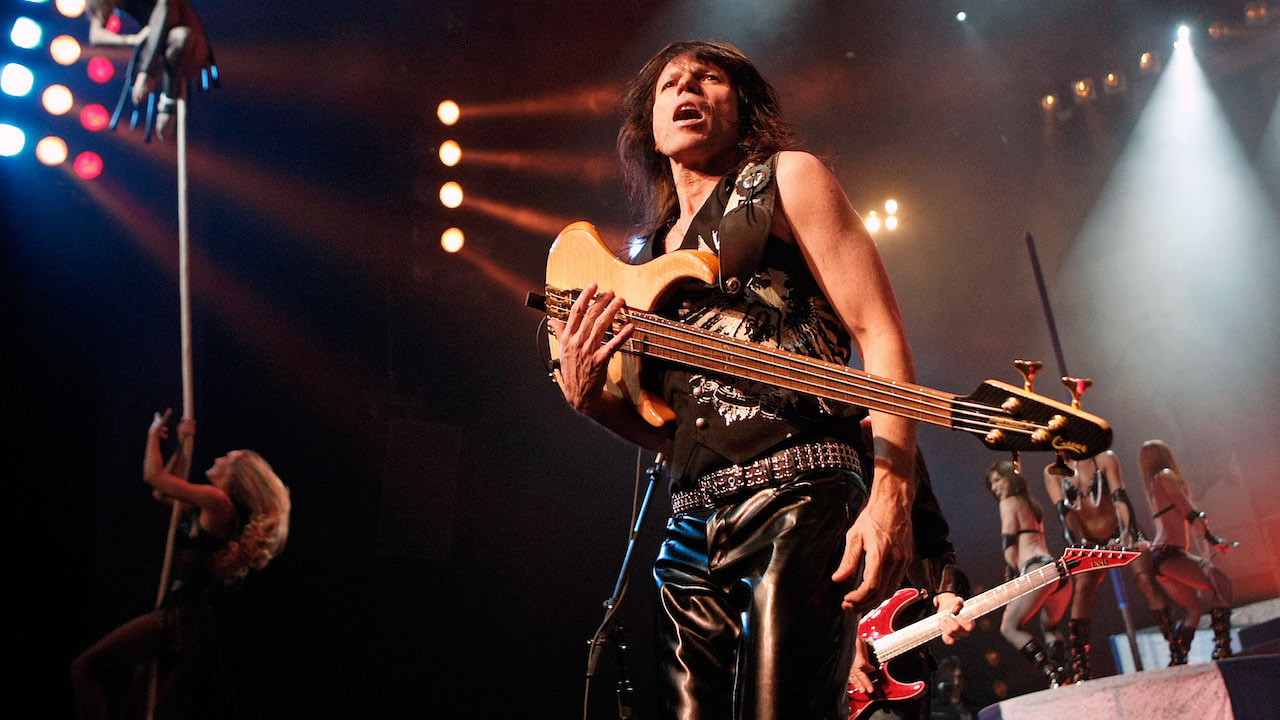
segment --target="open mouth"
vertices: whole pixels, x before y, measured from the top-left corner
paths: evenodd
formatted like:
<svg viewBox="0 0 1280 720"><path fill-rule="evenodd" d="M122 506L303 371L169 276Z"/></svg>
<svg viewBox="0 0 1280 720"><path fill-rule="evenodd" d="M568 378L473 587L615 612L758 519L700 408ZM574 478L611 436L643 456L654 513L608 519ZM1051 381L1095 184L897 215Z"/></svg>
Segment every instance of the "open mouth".
<svg viewBox="0 0 1280 720"><path fill-rule="evenodd" d="M676 122L697 121L703 119L703 114L698 108L690 104L686 104L677 107L673 115L673 120Z"/></svg>

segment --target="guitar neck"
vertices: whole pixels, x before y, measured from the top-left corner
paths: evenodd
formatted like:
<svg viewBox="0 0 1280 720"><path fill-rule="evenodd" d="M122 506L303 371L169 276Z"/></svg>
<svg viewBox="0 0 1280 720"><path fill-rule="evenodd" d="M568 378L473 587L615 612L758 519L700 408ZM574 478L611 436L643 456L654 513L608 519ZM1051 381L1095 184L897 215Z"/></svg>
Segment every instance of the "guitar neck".
<svg viewBox="0 0 1280 720"><path fill-rule="evenodd" d="M910 383L886 379L843 365L797 354L765 347L673 321L648 313L628 310L624 321L633 323L637 329L623 350L629 353L667 360L703 370L761 382L837 402L855 405L955 430L953 411L957 396Z"/></svg>
<svg viewBox="0 0 1280 720"><path fill-rule="evenodd" d="M1067 573L1058 561L1037 569L967 600L958 616L967 620L974 620L1007 604L1017 598L1057 581ZM872 644L876 658L882 663L941 636L943 631L936 613L875 640Z"/></svg>

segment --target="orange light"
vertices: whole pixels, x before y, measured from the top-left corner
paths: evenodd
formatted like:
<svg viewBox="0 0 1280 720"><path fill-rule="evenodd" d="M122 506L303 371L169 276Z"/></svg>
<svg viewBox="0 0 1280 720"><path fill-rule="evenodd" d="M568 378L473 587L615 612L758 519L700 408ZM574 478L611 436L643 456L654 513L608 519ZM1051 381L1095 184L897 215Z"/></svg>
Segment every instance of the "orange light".
<svg viewBox="0 0 1280 720"><path fill-rule="evenodd" d="M71 108L73 104L73 98L72 94L68 88L59 84L54 84L45 89L42 95L42 105L50 114L57 115L62 115L68 112Z"/></svg>
<svg viewBox="0 0 1280 720"><path fill-rule="evenodd" d="M456 182L451 181L444 184L440 190L440 200L445 207L452 208L456 208L460 206L463 200L463 191L460 185Z"/></svg>
<svg viewBox="0 0 1280 720"><path fill-rule="evenodd" d="M869 233L875 234L881 227L881 221L876 211L873 210L868 212L867 216L864 220L864 224Z"/></svg>
<svg viewBox="0 0 1280 720"><path fill-rule="evenodd" d="M459 251L464 246L465 238L463 231L456 227L451 227L442 233L441 238L441 246L446 252L455 253Z"/></svg>
<svg viewBox="0 0 1280 720"><path fill-rule="evenodd" d="M88 180L94 179L100 175L103 169L103 161L99 155L91 151L86 151L79 154L74 161L74 165L75 171L79 177Z"/></svg>
<svg viewBox="0 0 1280 720"><path fill-rule="evenodd" d="M47 166L55 166L65 161L68 155L67 145L61 138L54 136L47 136L39 141L36 147L35 152L37 159Z"/></svg>
<svg viewBox="0 0 1280 720"><path fill-rule="evenodd" d="M1051 110L1056 106L1057 102L1056 96L1051 94L1043 96L1041 100L1041 107L1045 110Z"/></svg>
<svg viewBox="0 0 1280 720"><path fill-rule="evenodd" d="M446 166L453 167L461 160L462 151L458 143L452 140L447 140L439 147L439 156L442 163Z"/></svg>
<svg viewBox="0 0 1280 720"><path fill-rule="evenodd" d="M86 6L86 0L55 0L55 6L60 13L69 18L75 18L84 13Z"/></svg>
<svg viewBox="0 0 1280 720"><path fill-rule="evenodd" d="M77 62L81 54L81 45L75 38L69 35L60 35L50 41L49 51L53 60L60 65L69 66Z"/></svg>
<svg viewBox="0 0 1280 720"><path fill-rule="evenodd" d="M460 117L460 108L457 103L451 100L445 100L438 105L437 111L437 115L440 121L445 125L450 126L456 123Z"/></svg>

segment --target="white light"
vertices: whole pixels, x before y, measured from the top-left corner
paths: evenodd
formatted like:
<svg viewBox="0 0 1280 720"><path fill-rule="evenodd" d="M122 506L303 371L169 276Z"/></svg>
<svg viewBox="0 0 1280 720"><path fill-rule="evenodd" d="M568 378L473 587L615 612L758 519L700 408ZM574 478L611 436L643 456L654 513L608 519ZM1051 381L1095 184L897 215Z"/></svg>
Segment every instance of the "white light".
<svg viewBox="0 0 1280 720"><path fill-rule="evenodd" d="M20 153L25 145L25 135L22 130L15 126L8 124L0 124L0 156L12 157Z"/></svg>
<svg viewBox="0 0 1280 720"><path fill-rule="evenodd" d="M1190 30L1189 26L1184 24L1178 27L1177 34L1179 41L1184 41L1190 39Z"/></svg>
<svg viewBox="0 0 1280 720"><path fill-rule="evenodd" d="M31 71L24 66L16 63L11 63L4 66L3 70L0 70L0 89L11 96L20 97L27 95L32 89L34 82L34 77Z"/></svg>
<svg viewBox="0 0 1280 720"><path fill-rule="evenodd" d="M885 225L886 229L891 231L896 229L898 226L898 218L891 215L885 219Z"/></svg>
<svg viewBox="0 0 1280 720"><path fill-rule="evenodd" d="M962 11L957 13L956 20L960 22L964 22L967 18L967 14Z"/></svg>
<svg viewBox="0 0 1280 720"><path fill-rule="evenodd" d="M890 199L885 202L885 209L888 214L892 215L896 213L898 209L898 205L897 201L893 199Z"/></svg>
<svg viewBox="0 0 1280 720"><path fill-rule="evenodd" d="M20 16L14 23L11 33L11 39L15 46L24 49L32 49L40 45L42 38L42 30L40 25L30 18Z"/></svg>
<svg viewBox="0 0 1280 720"><path fill-rule="evenodd" d="M866 218L864 220L864 224L869 233L873 233L873 234L879 230L881 226L881 221L878 215L875 211L869 211Z"/></svg>

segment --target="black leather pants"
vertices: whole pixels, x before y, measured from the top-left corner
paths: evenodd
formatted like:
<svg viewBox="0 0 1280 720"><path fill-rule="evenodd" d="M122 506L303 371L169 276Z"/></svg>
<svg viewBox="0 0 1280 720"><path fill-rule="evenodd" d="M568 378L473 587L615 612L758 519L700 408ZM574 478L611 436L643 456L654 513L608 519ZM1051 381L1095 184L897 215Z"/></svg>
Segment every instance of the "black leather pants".
<svg viewBox="0 0 1280 720"><path fill-rule="evenodd" d="M663 704L668 717L684 720L794 720L839 717L848 667L841 654L844 615L839 603L853 583L835 584L830 579L842 556L845 534L865 499L855 475L840 470L820 470L802 474L780 487L761 490L719 508L708 517L678 516L671 519L654 570L659 592L660 655L665 686Z"/></svg>

